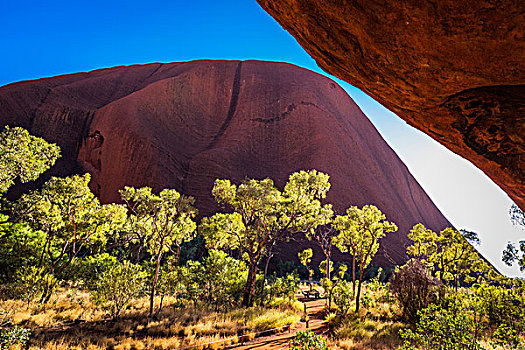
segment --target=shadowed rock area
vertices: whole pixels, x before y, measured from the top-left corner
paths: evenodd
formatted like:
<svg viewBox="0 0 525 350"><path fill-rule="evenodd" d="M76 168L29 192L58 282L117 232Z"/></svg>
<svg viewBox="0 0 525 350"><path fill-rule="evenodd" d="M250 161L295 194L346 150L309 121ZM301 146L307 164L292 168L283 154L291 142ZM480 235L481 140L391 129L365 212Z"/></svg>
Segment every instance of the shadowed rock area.
<svg viewBox="0 0 525 350"><path fill-rule="evenodd" d="M245 178L271 177L281 189L291 172L303 169L317 169L330 175L331 188L327 199L341 212L351 205L375 204L400 227L398 233L392 234L383 241L377 262L385 266L403 261L408 230L419 221L436 231L450 225L400 160L345 91L326 77L289 64L252 61L195 61L186 63L154 64L114 68L12 84L0 88L0 123L21 126L61 146L63 158L48 174L62 175L85 171L92 173L91 187L103 202L119 201L118 190L125 186L150 186L157 191L168 186L195 197L201 216L211 214L219 209L210 193L215 178L228 178L238 183ZM294 259L301 244L291 242L280 247L283 260Z"/></svg>
<svg viewBox="0 0 525 350"><path fill-rule="evenodd" d="M290 32L323 69L359 88L412 125L471 162L483 171L505 191L525 211L525 2L517 0L492 1L488 0L474 1L461 0L425 1L414 0L402 1L391 0L379 2L363 0L257 0L263 8Z"/></svg>

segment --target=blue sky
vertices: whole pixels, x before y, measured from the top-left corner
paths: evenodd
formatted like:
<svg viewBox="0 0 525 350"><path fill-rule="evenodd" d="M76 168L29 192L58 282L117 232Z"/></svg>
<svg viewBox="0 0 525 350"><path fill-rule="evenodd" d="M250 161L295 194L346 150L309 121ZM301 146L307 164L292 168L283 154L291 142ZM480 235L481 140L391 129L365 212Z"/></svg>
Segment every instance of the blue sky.
<svg viewBox="0 0 525 350"><path fill-rule="evenodd" d="M0 86L17 81L122 65L155 62L169 62L199 59L253 59L288 62L325 74L317 66L315 62L277 22L262 10L254 0L215 1L84 1L6 1L0 2ZM501 254L508 240L525 239L525 230L510 225L508 210L513 202L479 170L407 124L357 89L336 79L353 98L404 162L443 213L458 229L465 228L479 233L483 244L478 249L503 272L509 275L520 275L518 268L509 268L500 262Z"/></svg>

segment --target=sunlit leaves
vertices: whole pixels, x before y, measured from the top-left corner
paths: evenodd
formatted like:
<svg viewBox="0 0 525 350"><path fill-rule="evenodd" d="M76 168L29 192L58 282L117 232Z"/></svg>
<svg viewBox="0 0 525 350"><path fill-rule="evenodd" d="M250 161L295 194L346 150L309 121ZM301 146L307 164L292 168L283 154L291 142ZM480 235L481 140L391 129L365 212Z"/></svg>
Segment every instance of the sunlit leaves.
<svg viewBox="0 0 525 350"><path fill-rule="evenodd" d="M212 193L219 204L233 211L227 214L219 213L209 218L203 219L200 230L205 236L208 247L218 248L237 249L248 258L250 267L247 287L250 291L248 298L253 295L256 267L263 255L267 253L276 242L286 239L299 232L305 233L319 225L323 225L329 222L333 214L331 206L321 204L320 199L325 198L326 194L330 187L328 175L313 170L297 172L291 175L282 192L276 187L271 179L258 180L252 179L246 180L237 186L233 184L228 180L216 180ZM249 304L245 295L245 305Z"/></svg>
<svg viewBox="0 0 525 350"><path fill-rule="evenodd" d="M157 195L152 193L151 188L147 187L136 189L132 187L125 187L120 193L130 212L128 229L141 246L145 244L149 252L155 261L156 269L151 282L150 295L150 318L153 314L153 306L157 282L159 278L161 261L163 254L171 250L174 245L178 251L182 243L191 239L196 228L193 218L197 215L197 209L193 206L194 198L182 195L174 189L164 189ZM139 233L134 236L134 232Z"/></svg>
<svg viewBox="0 0 525 350"><path fill-rule="evenodd" d="M420 223L413 227L408 236L414 243L407 248L407 254L424 262L430 269L434 271L435 276L445 282L453 283L453 285L457 287L461 279L468 284L475 281L477 277L484 277L491 270L487 263L482 259L476 250L462 234L451 228L447 228L438 233L433 232Z"/></svg>
<svg viewBox="0 0 525 350"><path fill-rule="evenodd" d="M59 276L77 257L82 250L94 252L102 250L105 246L108 238L124 224L126 216L126 209L119 204L101 205L88 186L90 174L60 178L53 177L39 189L24 195L14 204L13 209L17 215L16 219L28 223L33 229L42 231L45 236L39 266L42 271L41 275ZM56 285L57 281L46 279L43 287L42 301L47 301Z"/></svg>
<svg viewBox="0 0 525 350"><path fill-rule="evenodd" d="M28 223L36 229L40 229L48 234L51 244L61 246L67 245L66 249L78 250L81 246L102 246L106 243L108 236L121 227L126 217L126 211L123 206L114 204L102 205L89 188L90 174L61 178L53 177L39 190L33 191L22 196L14 206L15 212L20 215L20 219Z"/></svg>
<svg viewBox="0 0 525 350"><path fill-rule="evenodd" d="M24 129L18 127L10 128L6 126L5 130L0 135L0 193L6 192L8 188L14 184L15 179L19 178L21 182L26 182L36 180L38 176L54 164L56 160L60 155L60 150L58 146L51 144L40 138L31 135Z"/></svg>
<svg viewBox="0 0 525 350"><path fill-rule="evenodd" d="M379 240L388 233L397 231L397 227L394 223L387 221L385 215L376 207L372 205L366 205L361 209L355 206L348 208L345 215L340 215L336 216L333 222L334 228L339 231L339 234L333 238L333 243L343 252L349 252L352 256L353 261L352 266L352 277L354 288L356 280L356 263L359 269L359 288L355 296L356 302L356 311L359 311L359 300L362 280L365 267L369 265L372 259L376 254L379 247Z"/></svg>
<svg viewBox="0 0 525 350"><path fill-rule="evenodd" d="M126 187L119 192L127 205L130 213L130 220L131 224L130 231L136 231L140 232L147 237L147 248L150 253L156 256L168 251L171 245L179 246L183 242L191 239L196 227L196 225L193 219L196 215L197 211L193 205L194 201L192 197L183 196L174 189L166 189L162 191L157 195L152 193L151 188L147 187L136 189L132 187Z"/></svg>
<svg viewBox="0 0 525 350"><path fill-rule="evenodd" d="M397 227L394 223L386 221L385 215L376 207L372 205L366 205L361 209L355 206L348 208L345 215L338 215L334 220L333 225L340 232L333 240L334 244L343 252L348 252L359 262L365 267L369 264L379 248L379 240L388 233L397 231Z"/></svg>

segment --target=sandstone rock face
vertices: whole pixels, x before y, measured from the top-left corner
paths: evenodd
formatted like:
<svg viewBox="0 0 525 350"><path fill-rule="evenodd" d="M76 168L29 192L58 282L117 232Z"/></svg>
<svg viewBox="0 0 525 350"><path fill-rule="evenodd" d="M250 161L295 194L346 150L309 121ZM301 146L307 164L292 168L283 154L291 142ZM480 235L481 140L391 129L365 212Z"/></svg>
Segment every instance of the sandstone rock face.
<svg viewBox="0 0 525 350"><path fill-rule="evenodd" d="M323 69L361 89L413 126L426 133L456 153L471 161L499 185L521 208L525 208L525 2L517 0L492 1L488 0L473 1L461 0L423 1L416 0L400 1L390 0L378 2L363 0L257 0L262 7L290 32Z"/></svg>
<svg viewBox="0 0 525 350"><path fill-rule="evenodd" d="M122 67L18 83L0 88L0 124L18 125L62 146L63 160L51 171L60 175L85 170L92 174L91 187L103 202L119 201L118 190L125 186L151 186L156 191L169 187L195 197L201 216L211 214L219 209L210 193L215 178L228 178L238 183L246 178L272 178L281 188L291 173L303 169L317 169L329 174L332 186L327 199L341 212L351 205L374 204L386 213L387 219L398 223L399 231L384 240L377 262L385 266L403 261L408 230L415 224L421 222L436 231L450 225L396 155L345 91L328 78L289 64L252 61L197 61L193 62ZM293 259L300 248L297 243L289 243L280 247L284 260ZM317 259L321 259L321 252L316 252Z"/></svg>

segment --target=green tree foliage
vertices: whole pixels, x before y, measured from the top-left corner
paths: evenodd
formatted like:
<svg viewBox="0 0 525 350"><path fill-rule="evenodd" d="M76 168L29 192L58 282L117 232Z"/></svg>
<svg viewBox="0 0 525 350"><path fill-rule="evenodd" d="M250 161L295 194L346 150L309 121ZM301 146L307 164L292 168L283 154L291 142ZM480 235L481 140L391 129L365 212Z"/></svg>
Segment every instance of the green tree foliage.
<svg viewBox="0 0 525 350"><path fill-rule="evenodd" d="M281 297L286 298L289 300L294 300L296 291L298 290L300 283L300 279L296 271L293 272L281 277L273 276L268 280L270 280L267 288L269 289L269 294L271 298L277 297Z"/></svg>
<svg viewBox="0 0 525 350"><path fill-rule="evenodd" d="M42 231L45 236L44 243L40 248L38 267L43 267L43 273L58 277L78 256L82 252L96 252L103 249L109 236L122 227L126 217L126 211L123 206L114 204L101 205L99 201L90 190L88 186L90 175L86 174L63 178L52 177L42 188L23 195L13 206L17 220L25 222L34 229ZM54 285L44 286L42 301L47 301L51 295Z"/></svg>
<svg viewBox="0 0 525 350"><path fill-rule="evenodd" d="M457 288L461 282L467 283L471 283L476 280L476 277L486 277L491 270L487 263L483 260L475 249L462 234L450 228L446 228L439 233L436 233L428 229L423 224L418 224L413 227L408 236L414 243L406 249L408 255L421 261L441 280Z"/></svg>
<svg viewBox="0 0 525 350"><path fill-rule="evenodd" d="M83 258L75 259L64 272L62 277L65 279L77 282L82 281L84 285L90 290L95 289L99 279L103 274L114 266L118 264L118 261L116 257L106 252L96 254L87 256Z"/></svg>
<svg viewBox="0 0 525 350"><path fill-rule="evenodd" d="M322 206L319 200L325 197L330 187L328 175L313 170L297 172L291 175L282 192L275 187L273 181L269 179L259 180L246 180L237 187L228 180L216 180L212 193L219 204L226 206L232 210L231 214L218 213L210 218L203 219L200 229L206 239L208 248L217 248L238 249L248 261L248 278L243 297L243 305L250 306L254 299L257 267L262 258L275 243L286 239L299 232L305 233L328 222L333 213L330 205Z"/></svg>
<svg viewBox="0 0 525 350"><path fill-rule="evenodd" d="M202 276L198 282L200 284L199 288L202 292L201 298L218 309L220 305L231 306L235 305L236 301L241 299L243 291L245 287L247 275L247 267L245 263L229 256L224 252L219 250L210 250L208 255L199 266L201 272L196 274Z"/></svg>
<svg viewBox="0 0 525 350"><path fill-rule="evenodd" d="M0 283L7 283L14 280L18 271L27 266L34 266L38 264L42 247L45 242L45 237L44 233L38 230L34 230L26 224L8 222L8 217L0 214L0 243Z"/></svg>
<svg viewBox="0 0 525 350"><path fill-rule="evenodd" d="M352 256L352 277L353 289L356 302L356 312L359 312L359 301L363 277L366 269L377 252L379 245L379 240L388 233L397 231L397 227L394 223L386 221L385 215L376 207L372 205L366 205L361 209L355 206L348 208L344 216L339 215L334 219L333 226L340 232L333 240L334 244L343 252L349 252ZM355 293L356 285L356 271L359 270L359 277L357 285L357 293Z"/></svg>
<svg viewBox="0 0 525 350"><path fill-rule="evenodd" d="M346 280L340 279L332 290L333 300L335 304L336 308L336 314L340 320L344 319L350 311L353 301L355 300L355 296L352 284Z"/></svg>
<svg viewBox="0 0 525 350"><path fill-rule="evenodd" d="M38 179L39 175L52 166L60 155L60 148L53 144L47 142L41 138L30 135L27 130L18 127L10 128L6 126L4 130L0 135L0 195L8 190L14 183L17 178L23 183Z"/></svg>
<svg viewBox="0 0 525 350"><path fill-rule="evenodd" d="M211 249L202 262L198 261L189 261L183 266L176 265L175 259L170 259L164 268L165 272L159 281L159 293L176 296L179 300L185 299L192 300L196 305L199 300L213 306L217 310L222 307L227 308L237 305L242 296L245 286L247 274L247 265L242 261L231 257L223 251Z"/></svg>
<svg viewBox="0 0 525 350"><path fill-rule="evenodd" d="M57 285L58 281L54 275L50 273L46 266L25 266L17 271L15 286L15 291L17 298L26 300L28 304L32 301L38 298L44 300L53 293Z"/></svg>
<svg viewBox="0 0 525 350"><path fill-rule="evenodd" d="M521 271L525 271L525 241L518 241L518 248L513 242L508 242L506 249L503 252L502 261L509 266L512 266L515 261L518 265ZM511 222L515 225L522 226L520 227L525 228L525 212L520 209L517 205L513 204L509 211Z"/></svg>
<svg viewBox="0 0 525 350"><path fill-rule="evenodd" d="M316 335L311 329L306 331L301 331L297 332L290 342L290 350L326 350L328 349L326 341L321 335Z"/></svg>
<svg viewBox="0 0 525 350"><path fill-rule="evenodd" d="M502 286L494 286L480 285L475 290L476 294L481 300L486 310L486 314L488 319L488 323L493 326L500 326L509 327L519 334L525 332L525 289L523 285L516 285L510 288ZM506 333L503 329L499 332L503 335Z"/></svg>
<svg viewBox="0 0 525 350"><path fill-rule="evenodd" d="M306 267L307 270L309 275L309 280L311 281L314 272L313 270L309 268L309 265L313 256L313 251L310 247L298 253L298 256L300 261L302 265Z"/></svg>
<svg viewBox="0 0 525 350"><path fill-rule="evenodd" d="M94 291L92 292L95 302L107 310L113 319L117 319L122 311L128 307L132 299L140 295L143 291L147 275L140 265L136 265L126 261L111 267L101 275L99 280L96 282Z"/></svg>
<svg viewBox="0 0 525 350"><path fill-rule="evenodd" d="M150 318L153 314L154 299L156 294L156 287L159 277L162 258L165 253L172 252L178 257L182 243L191 239L196 228L194 220L198 210L193 207L194 201L193 197L184 196L173 189L166 189L156 195L151 192L151 188L147 187L137 189L130 187L126 187L120 193L130 212L129 219L130 226L128 230L140 246L145 244L155 263L155 271L150 282Z"/></svg>
<svg viewBox="0 0 525 350"><path fill-rule="evenodd" d="M328 278L328 273L323 271L327 271L326 266L326 261L321 261L319 268L323 274L324 272L326 277L324 277L321 281L322 286L327 293L327 298L328 310L331 310L332 306L332 302L334 297L334 292L337 288L339 284L344 280L345 274L348 268L345 264L339 265L338 273L334 275L330 278ZM331 260L329 265L333 265Z"/></svg>
<svg viewBox="0 0 525 350"><path fill-rule="evenodd" d="M401 333L402 338L405 339L402 349L419 350L423 349L442 350L482 350L473 333L472 326L472 320L464 309L460 301L453 300L447 306L432 304L419 312L419 320L414 331L409 329Z"/></svg>
<svg viewBox="0 0 525 350"><path fill-rule="evenodd" d="M0 328L0 350L7 350L12 349L13 346L18 345L24 346L29 340L31 334L30 330L17 326L7 328Z"/></svg>

